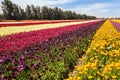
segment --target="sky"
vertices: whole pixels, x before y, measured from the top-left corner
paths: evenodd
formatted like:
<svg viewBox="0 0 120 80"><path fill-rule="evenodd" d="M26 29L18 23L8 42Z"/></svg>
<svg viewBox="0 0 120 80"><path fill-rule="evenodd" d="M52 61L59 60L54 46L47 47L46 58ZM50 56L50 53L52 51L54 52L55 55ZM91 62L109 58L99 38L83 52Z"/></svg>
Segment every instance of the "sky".
<svg viewBox="0 0 120 80"><path fill-rule="evenodd" d="M20 7L25 8L27 4L31 5L32 4L36 6L42 6L40 7L45 6L52 7L52 8L57 6L58 7L62 9L63 10L69 10L74 11L78 13L90 15L95 16L99 18L105 17L105 18L109 17L107 18L116 17L120 17L120 0L10 0L14 3L18 4ZM2 12L1 8L0 7L0 12ZM0 4L2 1L4 0L0 0ZM0 5L1 7L1 3Z"/></svg>

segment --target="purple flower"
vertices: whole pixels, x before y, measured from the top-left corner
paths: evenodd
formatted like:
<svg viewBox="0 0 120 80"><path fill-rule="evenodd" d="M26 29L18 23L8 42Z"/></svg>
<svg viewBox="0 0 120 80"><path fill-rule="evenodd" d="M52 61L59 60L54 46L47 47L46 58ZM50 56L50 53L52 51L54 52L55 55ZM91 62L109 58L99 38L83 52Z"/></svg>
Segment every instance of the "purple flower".
<svg viewBox="0 0 120 80"><path fill-rule="evenodd" d="M25 68L24 64L25 66L24 61L21 57L19 64L18 65L18 71L20 71L24 70L24 66Z"/></svg>
<svg viewBox="0 0 120 80"><path fill-rule="evenodd" d="M0 80L4 80L4 75L1 75L0 78Z"/></svg>
<svg viewBox="0 0 120 80"><path fill-rule="evenodd" d="M0 63L3 63L5 61L2 59L0 59Z"/></svg>
<svg viewBox="0 0 120 80"><path fill-rule="evenodd" d="M41 76L37 71L36 76L39 78L41 78Z"/></svg>

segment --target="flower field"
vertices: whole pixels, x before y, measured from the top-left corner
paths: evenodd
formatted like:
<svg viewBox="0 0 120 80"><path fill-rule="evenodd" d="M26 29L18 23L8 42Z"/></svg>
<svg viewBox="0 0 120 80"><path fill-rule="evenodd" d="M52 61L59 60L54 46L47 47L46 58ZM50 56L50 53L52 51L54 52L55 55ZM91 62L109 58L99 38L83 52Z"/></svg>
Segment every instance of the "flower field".
<svg viewBox="0 0 120 80"><path fill-rule="evenodd" d="M91 43L86 51L86 55L84 56L82 56L83 63L84 64L75 66L75 72L74 70L73 74L69 74L69 79L67 80L113 80L111 79L115 80L119 80L120 78L120 32L117 30L118 28L119 23L112 22L115 26L115 27L110 23L111 22L107 20L97 31L93 37L92 41L91 42Z"/></svg>
<svg viewBox="0 0 120 80"><path fill-rule="evenodd" d="M27 22L23 23L25 22L19 23L21 22L17 23L19 22L15 23L17 22L13 23L9 23L8 25L10 26L2 26L0 29L0 36L4 36L8 35L22 32L26 32L38 30L49 28L61 27L70 25L74 25L82 23L92 22L91 21L87 21L81 22L83 21L78 21L74 20L76 21L72 21L70 22L69 20L67 24L67 21L63 22L62 20L61 22L59 21L54 22L52 21L47 23L43 21L44 22L40 22L44 24L39 24L38 26L36 22L32 22L28 23L30 22L26 23ZM27 25L27 26L24 25L28 24ZM2 22L1 24L3 24ZM60 23L57 23L58 22Z"/></svg>
<svg viewBox="0 0 120 80"><path fill-rule="evenodd" d="M59 23L72 22L80 22L85 20L54 20L52 21L20 21L22 22L18 21L20 22L16 21L10 22L11 21L6 22L8 21L4 22L2 22L0 23L0 27L4 27L13 26L17 26L15 27L22 26L32 25L43 24L52 24Z"/></svg>
<svg viewBox="0 0 120 80"><path fill-rule="evenodd" d="M0 80L54 80L61 80L65 79L70 80L108 80L112 79L119 80L120 78L120 31L119 33L120 27L120 23L115 21L103 20L80 21L79 20L63 20L59 21L44 21L38 22L40 21L32 22L19 22L5 24L1 23L0 26L0 76ZM77 62L79 58L81 60L81 64L76 66L76 62ZM69 72L74 71L71 73Z"/></svg>

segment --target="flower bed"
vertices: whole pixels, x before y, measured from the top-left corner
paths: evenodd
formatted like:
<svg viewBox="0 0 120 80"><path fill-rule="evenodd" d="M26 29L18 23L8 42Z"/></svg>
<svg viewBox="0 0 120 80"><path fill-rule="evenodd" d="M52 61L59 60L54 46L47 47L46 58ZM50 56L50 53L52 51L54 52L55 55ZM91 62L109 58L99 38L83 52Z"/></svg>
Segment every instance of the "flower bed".
<svg viewBox="0 0 120 80"><path fill-rule="evenodd" d="M85 24L87 23L83 24L80 24L72 25L64 27L55 28L42 30L28 32L10 35L0 38L0 51L1 55L3 53L8 53L8 52L10 53L15 52L20 50L24 50L23 49L39 42L42 42L49 39L50 38L56 37L64 33L66 33L70 31L75 30L81 27L91 26L95 24L99 23L99 21L97 22L92 22Z"/></svg>
<svg viewBox="0 0 120 80"><path fill-rule="evenodd" d="M67 26L72 25L81 24L90 22L101 21L99 20L92 21L94 20L90 21L78 22L72 22L64 23L50 24L39 25L35 25L23 26L25 27L21 26L17 27L19 26L15 27L15 26L8 27L10 26L6 27L1 27L0 30L0 36L4 36L12 34L14 34L22 32L26 32L38 30L49 28L54 28Z"/></svg>
<svg viewBox="0 0 120 80"><path fill-rule="evenodd" d="M57 20L59 21L55 20L57 21L32 21L24 22L26 21L22 22L0 22L0 27L6 27L10 26L8 27L13 26L17 26L15 27L22 26L26 26L31 25L44 24L51 24L60 23L73 22L81 22L83 20Z"/></svg>
<svg viewBox="0 0 120 80"><path fill-rule="evenodd" d="M86 52L86 56L83 56L82 61L83 59L83 65L79 66L80 65L76 66L75 67L74 75L69 74L69 79L67 80L119 80L120 78L120 34L114 27L110 22L110 21L107 20L100 28L101 29L98 29L92 40L90 45Z"/></svg>
<svg viewBox="0 0 120 80"><path fill-rule="evenodd" d="M1 50L0 59L0 79L10 79L31 80L39 79L46 80L52 80L56 79L57 80L61 80L65 78L67 74L73 66L78 58L79 57L83 54L87 47L89 43L89 41L92 37L93 33L97 30L96 29L100 27L103 22L104 21L100 21L98 22L85 24L81 26L81 25L72 26L61 28L55 28L53 29L41 30L45 33L43 34L51 37L47 37L41 36L37 38L38 35L36 34L42 34L38 32L40 31L35 31L27 33L22 33L1 38L1 42L0 43L4 41L3 45L4 44L5 44L8 46L8 43L6 44L6 42L7 42L11 43L12 42L12 44L10 44L11 48L15 46L12 45L17 45L15 48L21 48L20 46L18 47L17 42L18 43L20 43L19 40L23 41L21 43L22 47L23 45L28 47L21 50L15 51L12 52L9 48L1 46L1 49L4 48L5 52ZM27 46L27 44L28 44L30 40L31 40L33 42L37 42ZM25 40L29 38L34 38L32 40L31 39L28 40ZM16 41L14 44L12 41ZM28 42L28 43L25 44L25 42ZM40 37L44 37L41 39ZM31 33L32 36L30 36ZM19 39L18 36L18 34L19 35ZM18 40L14 40L17 39L18 38ZM8 48L8 53L7 51Z"/></svg>

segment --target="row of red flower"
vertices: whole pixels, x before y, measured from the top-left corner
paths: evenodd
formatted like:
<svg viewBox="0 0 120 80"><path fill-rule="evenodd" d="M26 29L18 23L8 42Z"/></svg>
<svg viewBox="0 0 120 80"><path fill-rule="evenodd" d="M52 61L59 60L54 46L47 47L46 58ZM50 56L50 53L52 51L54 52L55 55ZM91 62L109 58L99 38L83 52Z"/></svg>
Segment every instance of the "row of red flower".
<svg viewBox="0 0 120 80"><path fill-rule="evenodd" d="M62 21L59 20L57 21L38 21L34 22L36 21L31 22L33 21L27 22L2 22L0 23L0 27L14 26L17 26L15 27L20 26L24 26L31 25L44 24L50 24L59 23L72 22L78 22L83 20L60 20Z"/></svg>
<svg viewBox="0 0 120 80"><path fill-rule="evenodd" d="M15 51L23 50L25 48L30 46L31 45L35 44L39 42L42 42L50 38L59 36L60 35L69 31L75 30L83 26L89 26L100 22L102 21L98 21L94 22L86 23L82 24L72 25L64 27L55 28L49 29L40 30L36 31L24 32L22 32L18 34L14 34L10 35L0 38L0 53L17 52Z"/></svg>

